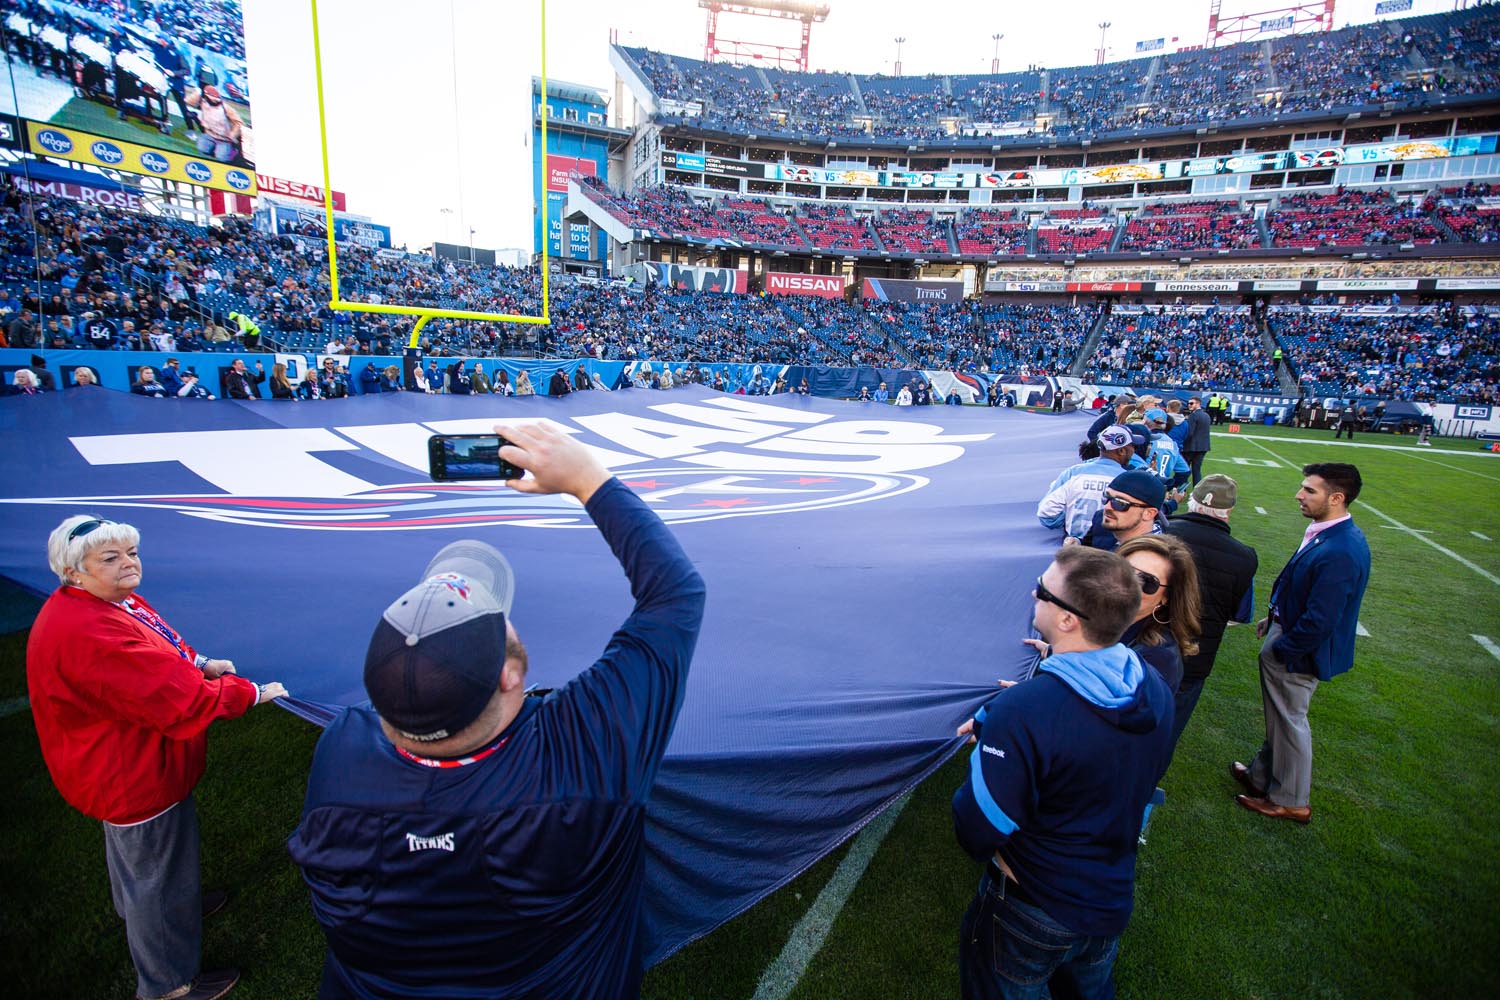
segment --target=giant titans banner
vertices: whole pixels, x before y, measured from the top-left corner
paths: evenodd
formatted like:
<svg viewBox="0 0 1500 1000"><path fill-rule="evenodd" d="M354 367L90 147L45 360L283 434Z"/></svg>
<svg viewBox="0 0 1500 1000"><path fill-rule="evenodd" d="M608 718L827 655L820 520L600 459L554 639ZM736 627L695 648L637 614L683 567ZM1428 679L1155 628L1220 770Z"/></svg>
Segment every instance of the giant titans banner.
<svg viewBox="0 0 1500 1000"><path fill-rule="evenodd" d="M343 705L361 702L364 647L385 605L409 586L438 547L461 536L482 539L505 551L519 579L512 619L530 651L532 682L558 686L595 660L631 606L626 580L584 512L572 499L524 496L487 483L433 484L425 474L425 441L434 432L485 432L496 420L554 420L589 446L668 522L708 582L708 609L683 708L649 808L649 958L658 960L773 891L857 830L956 751L955 728L994 692L997 678L1016 678L1029 668L1030 589L1058 542L1034 518L1036 502L1058 470L1072 462L1083 419L970 407L903 408L793 396L762 401L694 388L577 393L559 399L432 396L403 393L306 403L157 400L99 388L0 400L8 443L0 457L0 573L44 594L58 585L45 560L46 535L65 515L92 511L141 529L145 595L202 651L233 658L247 678L285 681L299 714L324 722Z"/></svg>

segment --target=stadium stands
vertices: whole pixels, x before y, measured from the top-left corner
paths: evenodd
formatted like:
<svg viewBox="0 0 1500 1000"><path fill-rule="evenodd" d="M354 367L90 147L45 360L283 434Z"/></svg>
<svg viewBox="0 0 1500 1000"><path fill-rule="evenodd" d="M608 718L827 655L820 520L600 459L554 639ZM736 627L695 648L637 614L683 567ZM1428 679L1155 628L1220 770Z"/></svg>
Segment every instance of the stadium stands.
<svg viewBox="0 0 1500 1000"><path fill-rule="evenodd" d="M1273 310L1267 322L1291 358L1306 393L1318 397L1359 395L1500 404L1500 321L1488 317L1456 318L1448 311L1420 314L1365 316L1304 311Z"/></svg>
<svg viewBox="0 0 1500 1000"><path fill-rule="evenodd" d="M1252 216L1241 210L1237 201L1165 203L1146 207L1128 223L1119 250L1170 251L1188 249L1245 249L1260 246L1260 235Z"/></svg>
<svg viewBox="0 0 1500 1000"><path fill-rule="evenodd" d="M1374 107L1425 106L1437 101L1500 91L1500 7L1480 4L1472 9L1286 36L1097 65L986 75L894 77L750 70L627 47L621 48L657 95L701 107L696 123L714 129L836 138L865 135L874 140L990 144L983 134L967 140L964 131L972 125L1021 122L1032 139L1043 135L1090 137L1146 129L1170 129L1261 120L1298 113Z"/></svg>
<svg viewBox="0 0 1500 1000"><path fill-rule="evenodd" d="M1099 345L1084 376L1090 380L1157 386L1198 386L1210 389L1275 391L1277 384L1274 370L1262 347L1260 335L1248 313L1234 313L1212 309L1202 313L1149 311L1135 315L1113 314L1106 322Z"/></svg>

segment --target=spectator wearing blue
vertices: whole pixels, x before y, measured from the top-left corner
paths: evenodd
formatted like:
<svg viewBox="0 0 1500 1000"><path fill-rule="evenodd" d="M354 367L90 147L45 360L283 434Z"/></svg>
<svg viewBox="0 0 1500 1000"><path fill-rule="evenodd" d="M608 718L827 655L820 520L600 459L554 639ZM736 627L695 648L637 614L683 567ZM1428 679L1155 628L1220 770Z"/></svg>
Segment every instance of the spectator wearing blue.
<svg viewBox="0 0 1500 1000"><path fill-rule="evenodd" d="M373 362L368 362L364 369L360 372L359 379L360 387L362 394L377 394L381 392L381 377Z"/></svg>
<svg viewBox="0 0 1500 1000"><path fill-rule="evenodd" d="M1101 433L1107 428L1113 425L1124 425L1128 417L1135 408L1138 401L1136 395L1127 389L1112 397L1107 406L1101 408L1099 414L1085 436L1088 441L1096 441Z"/></svg>
<svg viewBox="0 0 1500 1000"><path fill-rule="evenodd" d="M889 402L890 396L886 382L881 381L873 394L873 400L879 402Z"/></svg>
<svg viewBox="0 0 1500 1000"><path fill-rule="evenodd" d="M163 383L156 381L154 369L148 366L142 366L138 372L138 379L131 386L130 393L157 398L165 398L169 395Z"/></svg>
<svg viewBox="0 0 1500 1000"><path fill-rule="evenodd" d="M1151 471L1161 478L1169 489L1175 489L1188 481L1191 469L1179 451L1177 444L1167 431L1168 414L1160 408L1152 408L1145 413L1145 422L1152 434L1146 461ZM1173 503L1170 509L1176 509Z"/></svg>
<svg viewBox="0 0 1500 1000"><path fill-rule="evenodd" d="M955 834L962 849L987 866L960 928L961 995L967 1000L1018 997L1114 997L1113 966L1131 913L1141 818L1169 758L1173 697L1164 679L1119 640L1142 606L1142 590L1131 564L1117 554L1073 546L1059 550L1035 586L1034 627L1051 650L1029 680L1006 686L957 732L977 739L967 779L952 799Z"/></svg>
<svg viewBox="0 0 1500 1000"><path fill-rule="evenodd" d="M175 396L179 395L184 383L179 370L180 366L179 358L169 356L159 373L159 380L170 395Z"/></svg>
<svg viewBox="0 0 1500 1000"><path fill-rule="evenodd" d="M471 394L472 386L472 379L467 371L463 360L458 360L448 369L448 386L450 394L467 395Z"/></svg>
<svg viewBox="0 0 1500 1000"><path fill-rule="evenodd" d="M1076 543L1087 533L1104 500L1106 490L1116 477L1136 459L1132 433L1122 425L1107 426L1096 438L1097 455L1065 469L1052 483L1038 505L1037 516L1043 526L1050 529L1062 529L1065 533L1064 544Z"/></svg>
<svg viewBox="0 0 1500 1000"><path fill-rule="evenodd" d="M1132 538L1161 533L1164 529L1161 513L1166 497L1164 483L1147 469L1130 469L1114 477L1106 487L1099 512L1095 514L1081 542L1086 546L1111 551Z"/></svg>
<svg viewBox="0 0 1500 1000"><path fill-rule="evenodd" d="M1172 399L1167 402L1165 408L1168 415L1168 425L1167 432L1180 451L1187 432L1187 416L1182 412L1183 404L1180 399Z"/></svg>
<svg viewBox="0 0 1500 1000"><path fill-rule="evenodd" d="M365 658L364 681L371 704L344 709L326 728L315 751L301 823L287 844L311 891L313 912L328 940L321 998L500 996L612 998L639 997L643 972L645 825L654 782L680 708L704 607L704 582L659 516L599 463L587 447L548 422L495 427L510 442L500 454L530 474L505 484L521 493L571 495L592 518L630 582L634 606L596 662L546 696L526 696L528 656L511 616L516 576L502 555L478 541L455 542L437 553L417 585L391 603L375 626Z"/></svg>

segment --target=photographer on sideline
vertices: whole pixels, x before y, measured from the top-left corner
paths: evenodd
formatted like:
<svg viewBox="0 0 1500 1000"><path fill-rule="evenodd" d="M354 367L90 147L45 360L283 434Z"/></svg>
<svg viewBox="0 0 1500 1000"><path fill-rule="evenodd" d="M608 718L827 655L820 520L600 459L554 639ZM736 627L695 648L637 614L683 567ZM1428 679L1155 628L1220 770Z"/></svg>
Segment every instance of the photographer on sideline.
<svg viewBox="0 0 1500 1000"><path fill-rule="evenodd" d="M681 702L704 607L704 583L664 523L582 445L550 424L496 426L508 441L500 456L531 473L506 485L522 493L571 495L584 505L629 578L636 605L595 664L546 697L526 697L527 652L510 617L515 579L503 556L482 542L460 541L441 549L415 586L387 608L370 641L363 675L372 706L345 709L322 734L312 766L302 822L289 840L289 852L303 871L328 946L319 997L635 997L641 989L645 808Z"/></svg>

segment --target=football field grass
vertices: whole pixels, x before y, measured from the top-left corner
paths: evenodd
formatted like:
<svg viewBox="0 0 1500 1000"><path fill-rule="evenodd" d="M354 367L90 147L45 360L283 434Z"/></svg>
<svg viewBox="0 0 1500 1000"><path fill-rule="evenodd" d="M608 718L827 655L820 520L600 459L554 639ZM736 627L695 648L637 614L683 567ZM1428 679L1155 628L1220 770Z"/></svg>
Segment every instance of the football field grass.
<svg viewBox="0 0 1500 1000"><path fill-rule="evenodd" d="M1253 754L1263 735L1254 637L1249 628L1232 628L1163 785L1168 801L1155 814L1139 861L1136 908L1117 967L1120 996L1147 998L1342 998L1482 995L1500 978L1500 541L1500 456L1481 454L1475 443L1442 441L1418 450L1411 438L1362 436L1353 447L1317 432L1248 426L1237 436L1217 427L1204 472L1227 472L1241 483L1232 532L1260 551L1257 608L1306 527L1293 498L1306 461L1354 461L1366 484L1352 511L1370 542L1374 562L1354 671L1320 687L1311 710L1315 752L1311 826L1266 820L1236 806L1227 764ZM980 873L953 841L948 800L963 777L967 749L912 792L886 833L879 821L756 907L648 972L647 998L920 998L957 996L957 924ZM0 638L0 735L7 822L0 838L0 979L16 997L131 997L134 983L122 929L111 908L99 826L65 806L46 775L24 700L24 632ZM205 885L230 888L232 906L205 926L205 962L238 965L246 974L236 998L289 998L315 995L323 943L282 843L296 824L316 730L286 712L262 710L214 728L207 775L198 790Z"/></svg>

